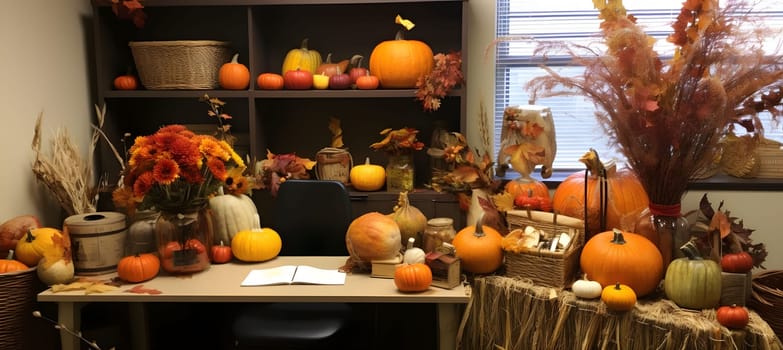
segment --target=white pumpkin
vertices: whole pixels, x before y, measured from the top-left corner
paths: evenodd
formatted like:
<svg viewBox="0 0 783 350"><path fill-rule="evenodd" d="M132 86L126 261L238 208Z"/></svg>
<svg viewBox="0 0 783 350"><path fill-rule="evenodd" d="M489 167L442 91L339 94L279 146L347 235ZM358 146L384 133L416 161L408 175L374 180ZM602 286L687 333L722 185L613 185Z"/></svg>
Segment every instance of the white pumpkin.
<svg viewBox="0 0 783 350"><path fill-rule="evenodd" d="M421 249L414 246L415 238L411 237L408 239L407 246L405 252L403 256L403 263L407 264L424 263L425 261L425 252Z"/></svg>
<svg viewBox="0 0 783 350"><path fill-rule="evenodd" d="M57 284L63 284L70 283L74 278L75 270L72 261L64 259L59 259L53 263L49 263L46 256L39 261L36 269L39 279L44 283L49 286Z"/></svg>
<svg viewBox="0 0 783 350"><path fill-rule="evenodd" d="M236 195L227 194L215 196L208 201L212 210L214 221L213 225L215 242L230 242L236 233L245 230L250 230L257 227L256 218L258 214L257 208L251 198L246 195Z"/></svg>
<svg viewBox="0 0 783 350"><path fill-rule="evenodd" d="M586 275L585 277L576 281L572 285L572 290L575 296L579 298L586 299L595 299L601 296L603 288L599 282L595 281L588 280Z"/></svg>

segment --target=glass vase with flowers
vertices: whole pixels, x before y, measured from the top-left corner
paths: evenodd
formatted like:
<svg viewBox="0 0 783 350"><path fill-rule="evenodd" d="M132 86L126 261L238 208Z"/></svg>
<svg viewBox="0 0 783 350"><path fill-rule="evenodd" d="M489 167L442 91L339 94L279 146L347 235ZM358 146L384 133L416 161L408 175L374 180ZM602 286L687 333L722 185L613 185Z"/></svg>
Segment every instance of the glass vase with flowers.
<svg viewBox="0 0 783 350"><path fill-rule="evenodd" d="M723 135L738 125L751 131L758 125L757 108L747 109L747 105L760 106L779 116L780 97L772 103L754 103L760 99L765 102L766 92L779 89L783 78L783 56L778 52L763 52L764 42L773 33L749 15L748 6L743 0L728 0L721 8L716 0L686 0L666 41L675 46L672 58L661 58L653 47L656 40L645 32L633 15L627 13L621 0L601 0L592 2L600 12L602 40L601 47L559 42L542 42L537 51L543 55L553 56L560 52L569 55L575 63L586 67L582 76L566 77L545 66L546 74L529 81L527 88L540 97L563 95L582 95L592 100L597 108L596 115L599 123L607 132L611 142L626 156L628 164L637 174L650 199L649 213L639 227L647 226L657 231L661 251L666 265L679 250L679 242L688 241L687 224L681 214L680 204L690 179L713 160Z"/></svg>
<svg viewBox="0 0 783 350"><path fill-rule="evenodd" d="M207 200L229 184L240 181L246 164L227 142L210 135L198 135L181 125L169 125L160 129L153 135L137 137L129 150L128 166L123 174L122 185L113 194L115 204L128 208L129 212L154 208L161 212L155 227L162 269L171 273L189 273L201 271L209 267L209 249L212 242L212 222Z"/></svg>
<svg viewBox="0 0 783 350"><path fill-rule="evenodd" d="M387 153L388 157L388 162L386 168L387 185L386 190L390 192L411 192L414 188L414 161L413 157L414 151L418 151L424 148L424 144L416 139L419 131L413 128L406 127L400 129L394 130L390 128L385 129L379 133L385 136L383 140L372 144L370 147L375 150L381 150Z"/></svg>

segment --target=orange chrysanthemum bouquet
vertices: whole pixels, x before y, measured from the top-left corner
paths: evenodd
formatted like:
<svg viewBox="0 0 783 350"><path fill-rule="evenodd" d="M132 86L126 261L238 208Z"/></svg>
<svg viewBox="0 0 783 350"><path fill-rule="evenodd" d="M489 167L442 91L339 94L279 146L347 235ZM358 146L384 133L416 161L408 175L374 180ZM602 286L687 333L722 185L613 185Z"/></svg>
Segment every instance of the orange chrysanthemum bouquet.
<svg viewBox="0 0 783 350"><path fill-rule="evenodd" d="M198 135L181 125L170 125L162 128L153 135L137 137L129 152L128 167L123 179L123 186L114 193L115 203L121 202L139 209L148 209L154 207L161 210L171 210L205 205L209 197L217 193L222 188L231 188L231 184L244 181L245 163L226 141L219 140L209 135Z"/></svg>
<svg viewBox="0 0 783 350"><path fill-rule="evenodd" d="M539 96L566 95L584 95L597 106L597 119L611 140L626 157L629 165L637 174L650 198L650 209L653 219L670 218L652 223L657 228L664 258L679 246L675 231L681 224L680 202L690 179L712 161L722 136L736 124L752 127L755 117L744 106L783 86L783 57L777 53L762 52L766 37L774 37L769 30L750 24L758 22L748 16L749 8L742 0L729 0L720 8L717 0L686 0L667 40L675 46L673 58L662 59L653 48L655 39L646 34L633 15L627 14L621 0L593 0L594 5L600 11L602 47L584 46L566 43L542 43L538 53L550 55L557 51L564 52L585 68L583 76L565 77L546 67L547 75L532 80L528 87ZM687 240L687 232L680 239Z"/></svg>

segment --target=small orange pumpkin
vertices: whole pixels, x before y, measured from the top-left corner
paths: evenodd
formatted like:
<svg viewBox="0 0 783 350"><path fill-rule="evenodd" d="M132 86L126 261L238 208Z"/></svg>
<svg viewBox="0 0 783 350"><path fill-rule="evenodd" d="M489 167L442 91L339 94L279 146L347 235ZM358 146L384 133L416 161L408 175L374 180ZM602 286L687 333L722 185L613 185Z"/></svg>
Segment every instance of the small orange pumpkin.
<svg viewBox="0 0 783 350"><path fill-rule="evenodd" d="M146 281L156 277L160 269L160 260L156 255L149 253L143 253L124 257L120 260L117 267L117 273L119 278L132 283L136 283Z"/></svg>
<svg viewBox="0 0 783 350"><path fill-rule="evenodd" d="M634 233L616 230L603 232L594 236L584 245L580 258L580 266L583 272L603 286L610 285L619 282L629 286L640 296L644 296L654 291L658 286L663 276L663 258L657 247L644 237Z"/></svg>
<svg viewBox="0 0 783 350"><path fill-rule="evenodd" d="M267 90L279 90L283 89L284 85L284 79L282 75L274 73L261 73L257 78L257 84L260 89Z"/></svg>
<svg viewBox="0 0 783 350"><path fill-rule="evenodd" d="M138 79L134 75L130 74L125 74L116 77L113 82L114 88L118 90L136 90L138 87Z"/></svg>
<svg viewBox="0 0 783 350"><path fill-rule="evenodd" d="M220 240L219 244L211 246L211 254L212 262L218 264L226 263L232 260L233 254L230 246L224 244L224 240Z"/></svg>
<svg viewBox="0 0 783 350"><path fill-rule="evenodd" d="M414 88L419 78L430 73L434 66L434 57L432 49L424 42L416 40L405 40L400 30L394 40L383 41L374 48L371 54L369 64L370 72L379 78L381 87L401 89L408 88Z"/></svg>
<svg viewBox="0 0 783 350"><path fill-rule="evenodd" d="M515 199L520 195L550 199L549 188L541 181L530 178L519 178L508 182L504 187L505 192L510 193Z"/></svg>
<svg viewBox="0 0 783 350"><path fill-rule="evenodd" d="M5 273L18 271L22 271L28 269L28 266L21 262L13 259L14 250L10 250L6 259L0 259L0 273Z"/></svg>
<svg viewBox="0 0 783 350"><path fill-rule="evenodd" d="M609 310L623 312L632 310L635 306L637 299L635 292L631 287L620 283L615 283L604 288L601 294L601 299Z"/></svg>
<svg viewBox="0 0 783 350"><path fill-rule="evenodd" d="M245 89L248 87L250 80L250 73L248 69L245 65L238 62L238 53L235 53L231 61L222 65L219 71L218 77L220 86L224 89L233 90L240 90Z"/></svg>
<svg viewBox="0 0 783 350"><path fill-rule="evenodd" d="M476 273L490 273L500 268L503 262L502 237L499 232L489 226L481 225L483 219L482 215L477 221L475 226L468 226L459 231L455 236L452 242L456 250L456 254L460 259L461 268L467 272Z"/></svg>
<svg viewBox="0 0 783 350"><path fill-rule="evenodd" d="M746 327L749 322L749 312L743 307L734 304L730 306L722 306L717 309L716 314L716 318L719 323L725 327L731 329L741 329Z"/></svg>
<svg viewBox="0 0 783 350"><path fill-rule="evenodd" d="M397 267L394 274L394 283L399 290L403 292L420 292L428 289L432 282L432 272L429 266L423 263L415 263L413 264L404 264Z"/></svg>

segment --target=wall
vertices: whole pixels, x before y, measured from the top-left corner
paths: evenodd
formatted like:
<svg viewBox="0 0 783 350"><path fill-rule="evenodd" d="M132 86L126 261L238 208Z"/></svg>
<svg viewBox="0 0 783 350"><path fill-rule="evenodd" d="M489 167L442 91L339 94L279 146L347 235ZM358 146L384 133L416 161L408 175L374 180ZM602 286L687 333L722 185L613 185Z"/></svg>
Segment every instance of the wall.
<svg viewBox="0 0 783 350"><path fill-rule="evenodd" d="M0 191L6 200L0 201L0 220L5 220L14 216L29 213L39 215L44 225L60 227L64 218L57 202L36 180L31 168L34 155L30 147L36 119L43 112L42 129L43 133L42 148L48 153L50 140L56 128L66 127L72 139L86 158L90 131L89 126L92 116L89 69L87 29L83 18L91 13L89 0L27 0L14 2L0 11L0 37L4 46L0 53L0 95L4 101L0 117L3 121L0 137L3 141L2 159L4 164Z"/></svg>
<svg viewBox="0 0 783 350"><path fill-rule="evenodd" d="M495 0L472 0L467 3L470 9L468 19L469 35L466 84L468 89L468 144L473 145L481 145L481 134L478 125L480 126L481 104L488 113L487 118L492 118L491 114L494 109L494 50L488 49L495 36ZM780 203L783 199L783 185L780 191L708 191L708 197L715 209L724 200L724 209L729 210L732 216L743 220L745 227L755 229L751 237L755 243L765 243L769 254L765 265L767 269L783 269L783 237L780 236L783 230L775 219L783 210ZM685 194L682 203L683 211L698 209L699 202L705 191L696 191Z"/></svg>

